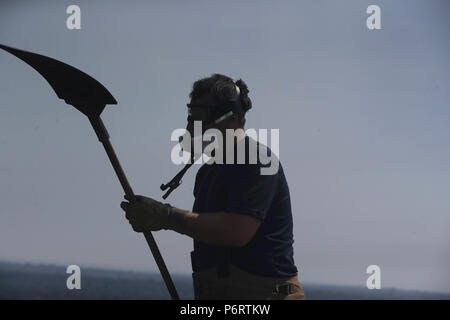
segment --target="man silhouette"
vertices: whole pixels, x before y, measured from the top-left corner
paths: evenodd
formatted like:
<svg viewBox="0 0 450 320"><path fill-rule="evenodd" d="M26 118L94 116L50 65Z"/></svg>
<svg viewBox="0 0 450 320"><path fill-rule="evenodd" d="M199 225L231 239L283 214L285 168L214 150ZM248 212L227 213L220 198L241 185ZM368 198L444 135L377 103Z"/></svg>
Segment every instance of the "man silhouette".
<svg viewBox="0 0 450 320"><path fill-rule="evenodd" d="M227 76L215 74L195 82L190 97L187 131L193 136L194 121L201 121L203 132L209 129L218 129L226 138L226 130L232 129L238 133L233 136L232 148L223 143L223 160L204 164L199 170L196 176L194 191L195 200L192 211L179 209L147 197L137 196L136 203L122 202L121 206L134 230L138 232L169 229L191 237L194 241L194 249L191 253L195 299L304 299L304 293L297 276L297 270L293 258L293 225L289 189L280 163L276 173L269 175L261 174L261 169L268 165L262 163L258 155L272 153L269 149L244 134L245 114L252 106L247 86L241 79L235 82ZM237 150L245 150L244 163L237 163ZM250 146L256 146L257 153L254 161ZM226 163L231 158L233 163ZM231 152L232 157L226 157Z"/></svg>

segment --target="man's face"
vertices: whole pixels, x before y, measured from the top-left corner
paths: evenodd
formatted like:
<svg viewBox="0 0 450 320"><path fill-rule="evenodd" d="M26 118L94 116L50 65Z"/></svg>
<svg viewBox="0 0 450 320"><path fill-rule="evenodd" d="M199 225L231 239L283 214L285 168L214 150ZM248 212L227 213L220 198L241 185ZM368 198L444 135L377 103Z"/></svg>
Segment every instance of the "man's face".
<svg viewBox="0 0 450 320"><path fill-rule="evenodd" d="M220 130L224 135L226 129L234 129L238 128L238 124L237 117L234 115L222 121L217 124L209 117L209 111L214 108L214 102L213 98L209 95L205 95L195 99L192 99L190 103L191 111L190 117L188 119L188 123L186 128L190 133L193 137L194 125L194 121L202 121L202 127L203 133L207 130L213 128Z"/></svg>
<svg viewBox="0 0 450 320"><path fill-rule="evenodd" d="M209 95L205 95L198 98L191 100L190 105L191 112L188 118L187 130L193 135L194 121L202 121L202 128L203 132L211 128L215 128L215 124L209 117L209 112L212 108L214 104L213 98Z"/></svg>

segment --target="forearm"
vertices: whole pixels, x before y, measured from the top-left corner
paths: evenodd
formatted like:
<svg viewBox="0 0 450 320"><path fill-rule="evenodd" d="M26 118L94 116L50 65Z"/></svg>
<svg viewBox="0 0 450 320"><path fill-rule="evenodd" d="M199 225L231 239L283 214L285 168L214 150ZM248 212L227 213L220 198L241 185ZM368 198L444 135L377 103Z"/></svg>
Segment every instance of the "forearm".
<svg viewBox="0 0 450 320"><path fill-rule="evenodd" d="M163 229L173 230L182 234L186 234L194 239L208 244L228 246L244 246L254 235L261 221L246 215L226 212L206 213L198 214L176 208L147 197L136 195L136 201L131 203L127 202L122 202L121 207L126 213L126 217L136 232L153 231L157 231Z"/></svg>
<svg viewBox="0 0 450 320"><path fill-rule="evenodd" d="M236 216L242 219L242 216L237 214L221 212L199 214L183 210L176 208L172 208L176 213L184 215L183 228L182 232L192 238L198 241L213 245L237 246L241 246L247 242L240 229L242 226L235 221ZM174 230L179 232L181 230Z"/></svg>

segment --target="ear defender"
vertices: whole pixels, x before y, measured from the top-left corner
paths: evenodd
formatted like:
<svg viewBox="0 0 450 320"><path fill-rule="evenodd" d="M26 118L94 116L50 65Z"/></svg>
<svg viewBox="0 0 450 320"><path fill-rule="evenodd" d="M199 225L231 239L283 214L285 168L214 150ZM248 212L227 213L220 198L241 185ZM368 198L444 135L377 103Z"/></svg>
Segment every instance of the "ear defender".
<svg viewBox="0 0 450 320"><path fill-rule="evenodd" d="M240 79L235 82L235 86L237 87L237 91L239 96L244 113L248 111L248 110L252 108L252 103L249 97L248 96L249 91L247 86L245 82L241 79Z"/></svg>

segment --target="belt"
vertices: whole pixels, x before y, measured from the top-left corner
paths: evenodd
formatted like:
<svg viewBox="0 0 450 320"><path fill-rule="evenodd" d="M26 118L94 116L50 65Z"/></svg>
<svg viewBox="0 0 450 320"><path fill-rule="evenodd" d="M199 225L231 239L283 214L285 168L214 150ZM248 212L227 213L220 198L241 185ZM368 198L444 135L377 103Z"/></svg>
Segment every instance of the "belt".
<svg viewBox="0 0 450 320"><path fill-rule="evenodd" d="M294 291L295 285L291 283L286 283L288 284L284 284L278 285L277 283L273 289L273 293L278 293L287 295L290 294L295 293L295 289Z"/></svg>

